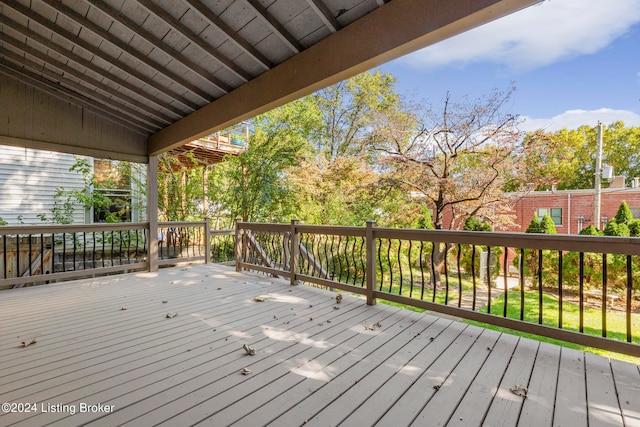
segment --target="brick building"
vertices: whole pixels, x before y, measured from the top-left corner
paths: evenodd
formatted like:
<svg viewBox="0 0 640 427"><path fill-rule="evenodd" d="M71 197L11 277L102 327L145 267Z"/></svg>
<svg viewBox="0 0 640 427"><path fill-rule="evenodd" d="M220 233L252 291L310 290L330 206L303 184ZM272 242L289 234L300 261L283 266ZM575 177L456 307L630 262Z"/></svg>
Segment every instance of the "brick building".
<svg viewBox="0 0 640 427"><path fill-rule="evenodd" d="M526 230L536 212L540 218L548 213L554 221L558 234L575 234L592 224L596 225L599 229L603 229L607 222L614 217L621 202L626 200L635 218L640 218L640 187L634 184L633 188L625 188L623 178L618 181L614 180L609 188L601 189L601 217L598 225L593 223L594 209L594 189L541 191L530 192L517 201L514 208L515 220L515 225L503 231L526 231Z"/></svg>

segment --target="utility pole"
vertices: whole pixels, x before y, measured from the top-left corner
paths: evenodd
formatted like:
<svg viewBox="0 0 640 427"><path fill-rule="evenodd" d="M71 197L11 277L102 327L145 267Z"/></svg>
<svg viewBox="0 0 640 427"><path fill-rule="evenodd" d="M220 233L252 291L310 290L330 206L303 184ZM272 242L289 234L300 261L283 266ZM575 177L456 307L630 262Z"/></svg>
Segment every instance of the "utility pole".
<svg viewBox="0 0 640 427"><path fill-rule="evenodd" d="M603 130L603 126L601 122L598 122L598 144L596 156L595 182L594 195L594 214L593 225L598 229L600 229L600 216L601 194L602 163Z"/></svg>

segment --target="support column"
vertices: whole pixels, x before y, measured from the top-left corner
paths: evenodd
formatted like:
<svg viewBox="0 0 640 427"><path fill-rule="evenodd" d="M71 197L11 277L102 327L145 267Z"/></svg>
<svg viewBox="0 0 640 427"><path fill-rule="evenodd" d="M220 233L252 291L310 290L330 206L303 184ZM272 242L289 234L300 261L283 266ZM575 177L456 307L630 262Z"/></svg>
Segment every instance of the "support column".
<svg viewBox="0 0 640 427"><path fill-rule="evenodd" d="M147 216L149 224L149 246L148 250L149 264L149 271L154 272L158 270L158 167L159 165L158 156L149 156L147 167Z"/></svg>
<svg viewBox="0 0 640 427"><path fill-rule="evenodd" d="M291 219L290 243L291 241L290 253L291 257L290 262L290 274L291 272L290 283L292 285L297 285L296 274L297 276L299 257L299 242L296 227L299 221L296 219Z"/></svg>
<svg viewBox="0 0 640 427"><path fill-rule="evenodd" d="M365 272L366 282L366 299L368 305L376 305L376 299L374 296L375 276L376 272L375 263L375 239L373 234L373 230L376 224L376 220L369 220L366 224L366 268Z"/></svg>

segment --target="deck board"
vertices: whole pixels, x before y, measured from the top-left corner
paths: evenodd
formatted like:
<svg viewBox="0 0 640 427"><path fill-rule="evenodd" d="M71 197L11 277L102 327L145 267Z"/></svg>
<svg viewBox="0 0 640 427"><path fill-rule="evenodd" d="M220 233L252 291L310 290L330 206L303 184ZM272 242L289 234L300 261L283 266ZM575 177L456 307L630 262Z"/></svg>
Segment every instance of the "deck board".
<svg viewBox="0 0 640 427"><path fill-rule="evenodd" d="M165 269L155 273L132 273L0 292L0 393L6 402L37 402L37 413L0 413L0 425L34 426L195 425L304 425L314 426L495 425L499 426L575 424L640 426L640 372L638 366L472 326L448 317L413 312L385 305L367 306L361 298L346 295L337 305L334 292L303 286L291 286L284 280L236 271L217 264ZM61 405L79 410L80 403L113 405L114 413L43 412ZM526 399L511 392L515 384L527 387ZM248 356L242 348L243 343L255 347L256 355ZM23 349L19 342L37 337L37 343ZM252 370L250 375L241 375L243 367ZM168 312L179 313L176 317L166 318Z"/></svg>

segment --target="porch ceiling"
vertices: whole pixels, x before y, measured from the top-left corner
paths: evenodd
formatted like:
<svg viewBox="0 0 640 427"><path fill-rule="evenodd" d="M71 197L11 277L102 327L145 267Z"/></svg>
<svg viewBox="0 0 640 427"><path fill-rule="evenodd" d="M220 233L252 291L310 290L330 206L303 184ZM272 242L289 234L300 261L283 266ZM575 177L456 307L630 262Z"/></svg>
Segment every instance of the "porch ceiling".
<svg viewBox="0 0 640 427"><path fill-rule="evenodd" d="M154 155L179 146L402 55L518 10L540 0L318 0L1 0L0 5L0 72L115 123L142 136L139 154Z"/></svg>

